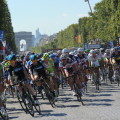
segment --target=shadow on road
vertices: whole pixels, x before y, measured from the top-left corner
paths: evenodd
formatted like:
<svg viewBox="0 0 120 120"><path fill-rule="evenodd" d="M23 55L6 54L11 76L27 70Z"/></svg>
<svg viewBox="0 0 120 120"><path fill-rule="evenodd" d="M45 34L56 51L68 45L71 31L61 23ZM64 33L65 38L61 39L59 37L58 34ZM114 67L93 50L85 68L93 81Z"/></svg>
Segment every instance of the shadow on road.
<svg viewBox="0 0 120 120"><path fill-rule="evenodd" d="M85 104L85 106L112 106L112 104L106 103L88 103L90 104Z"/></svg>

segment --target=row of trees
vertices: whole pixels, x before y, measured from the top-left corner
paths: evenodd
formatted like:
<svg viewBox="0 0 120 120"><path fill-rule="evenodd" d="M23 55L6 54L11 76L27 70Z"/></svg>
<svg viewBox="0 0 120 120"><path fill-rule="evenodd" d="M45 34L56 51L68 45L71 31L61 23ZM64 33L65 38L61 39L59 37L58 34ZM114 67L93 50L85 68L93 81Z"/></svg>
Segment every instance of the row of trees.
<svg viewBox="0 0 120 120"><path fill-rule="evenodd" d="M15 52L16 50L15 39L12 25L11 20L11 18L7 3L7 1L5 0L0 0L0 30L4 30L5 36L4 36L7 43L11 49L12 50Z"/></svg>
<svg viewBox="0 0 120 120"><path fill-rule="evenodd" d="M97 39L101 39L101 42L113 41L117 41L120 36L120 1L118 0L102 0L102 1L96 4L94 8L94 12L93 13L89 13L89 17L86 17L80 18L78 24L73 24L69 26L69 27L62 31L61 31L57 34L57 38L53 41L41 47L37 47L30 49L35 52L41 52L43 49L48 48L63 48L68 47L79 46L79 45L83 46L83 44L87 42L87 44L91 40Z"/></svg>

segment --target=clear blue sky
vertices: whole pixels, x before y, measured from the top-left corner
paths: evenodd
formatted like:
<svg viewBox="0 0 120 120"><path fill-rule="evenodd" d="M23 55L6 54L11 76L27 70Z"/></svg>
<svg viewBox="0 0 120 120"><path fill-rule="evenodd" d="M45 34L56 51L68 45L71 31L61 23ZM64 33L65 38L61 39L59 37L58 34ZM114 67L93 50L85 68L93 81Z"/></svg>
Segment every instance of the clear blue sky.
<svg viewBox="0 0 120 120"><path fill-rule="evenodd" d="M78 23L78 19L81 17L86 16L88 16L88 12L90 12L89 6L88 6L87 2L84 2L84 0L7 0L8 2L9 9L11 13L12 20L12 24L15 32L24 31L28 31L33 32L34 35L35 33L35 31L38 27L42 34L47 34L52 35L50 34L56 33L66 28L70 25L74 23ZM100 2L102 0L89 0L93 9L96 3Z"/></svg>

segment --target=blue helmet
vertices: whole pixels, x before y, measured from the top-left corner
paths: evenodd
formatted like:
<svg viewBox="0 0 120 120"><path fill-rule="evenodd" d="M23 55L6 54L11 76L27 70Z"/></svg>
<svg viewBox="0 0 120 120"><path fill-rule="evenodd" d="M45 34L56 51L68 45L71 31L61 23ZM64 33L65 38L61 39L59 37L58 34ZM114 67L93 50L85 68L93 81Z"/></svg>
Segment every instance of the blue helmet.
<svg viewBox="0 0 120 120"><path fill-rule="evenodd" d="M36 58L36 56L34 55L30 55L30 60L35 60Z"/></svg>
<svg viewBox="0 0 120 120"><path fill-rule="evenodd" d="M16 60L16 55L14 54L10 54L12 55L9 55L5 58L8 60Z"/></svg>
<svg viewBox="0 0 120 120"><path fill-rule="evenodd" d="M54 54L49 55L50 58L53 58L58 57Z"/></svg>

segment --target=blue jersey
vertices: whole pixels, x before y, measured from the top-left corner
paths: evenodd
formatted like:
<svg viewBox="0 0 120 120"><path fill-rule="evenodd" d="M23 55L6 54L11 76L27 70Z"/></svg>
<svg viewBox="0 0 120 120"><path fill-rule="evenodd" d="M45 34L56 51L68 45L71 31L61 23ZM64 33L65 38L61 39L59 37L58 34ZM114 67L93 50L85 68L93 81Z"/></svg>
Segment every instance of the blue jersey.
<svg viewBox="0 0 120 120"><path fill-rule="evenodd" d="M4 75L4 79L7 79L9 74L8 70L5 70L3 74Z"/></svg>

